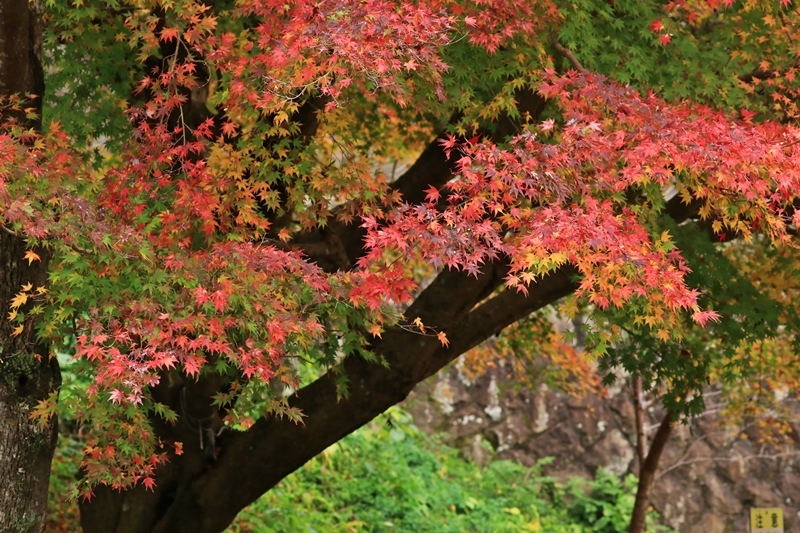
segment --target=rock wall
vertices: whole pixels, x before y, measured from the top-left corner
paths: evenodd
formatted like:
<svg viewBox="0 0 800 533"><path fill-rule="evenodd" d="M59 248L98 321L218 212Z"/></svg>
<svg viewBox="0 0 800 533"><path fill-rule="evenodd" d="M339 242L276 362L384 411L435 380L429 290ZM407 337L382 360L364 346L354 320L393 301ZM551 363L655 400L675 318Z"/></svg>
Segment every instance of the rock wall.
<svg viewBox="0 0 800 533"><path fill-rule="evenodd" d="M634 410L629 389L624 385L609 390L606 398L591 396L577 399L542 387L534 391L517 391L505 380L503 368L494 369L474 382L466 378L457 367L449 367L419 386L406 403L418 426L429 432L443 432L449 435L449 441L478 463L485 463L492 455L530 465L545 457L556 458L545 470L550 475L565 478L574 475L593 477L597 467L604 467L621 476L637 472ZM717 415L710 411L690 424L675 427L660 464L660 473L653 490L652 504L660 514L662 522L681 532L695 533L748 532L750 507L783 507L786 533L800 531L800 424L792 428L791 444L776 448L760 445L753 431L725 428ZM654 433L662 413L650 407L646 426ZM484 440L490 443L495 453L486 451ZM800 414L799 406L794 401L793 412Z"/></svg>

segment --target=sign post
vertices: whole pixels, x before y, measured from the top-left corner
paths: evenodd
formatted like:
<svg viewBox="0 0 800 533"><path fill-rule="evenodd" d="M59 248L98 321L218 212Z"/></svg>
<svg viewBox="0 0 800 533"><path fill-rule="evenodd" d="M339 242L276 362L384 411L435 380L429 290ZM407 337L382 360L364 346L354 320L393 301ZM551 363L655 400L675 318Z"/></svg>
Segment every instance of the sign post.
<svg viewBox="0 0 800 533"><path fill-rule="evenodd" d="M784 533L783 513L781 508L751 508L750 513L750 533Z"/></svg>

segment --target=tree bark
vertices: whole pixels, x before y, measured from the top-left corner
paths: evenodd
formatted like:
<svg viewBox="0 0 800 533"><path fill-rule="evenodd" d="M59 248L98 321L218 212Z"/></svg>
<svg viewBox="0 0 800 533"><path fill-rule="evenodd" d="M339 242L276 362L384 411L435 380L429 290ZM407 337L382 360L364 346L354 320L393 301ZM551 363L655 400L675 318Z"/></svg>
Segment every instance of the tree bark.
<svg viewBox="0 0 800 533"><path fill-rule="evenodd" d="M632 379L632 398L634 406L636 433L636 447L639 471L643 471L647 450L645 427L644 397L641 376L635 375Z"/></svg>
<svg viewBox="0 0 800 533"><path fill-rule="evenodd" d="M35 287L46 284L49 254L44 248L36 250L41 259L29 264L22 258L28 246L24 238L4 230L0 213L0 482L0 526L3 531L20 532L42 531L45 524L50 466L57 438L57 423L53 419L45 428L30 419L30 411L40 400L44 400L58 386L60 379L57 363L49 360L49 350L36 341L35 324L28 320L22 333L12 337L12 324L7 319L11 298L19 292L23 284L32 283ZM11 95L41 95L43 91L43 76L40 59L41 33L41 17L36 5L26 0L0 0L0 97ZM16 118L29 127L39 128L39 119L26 119L24 115L14 117L0 116L1 120ZM41 112L40 98L31 97L25 105Z"/></svg>
<svg viewBox="0 0 800 533"><path fill-rule="evenodd" d="M643 533L646 523L647 512L650 502L650 491L654 482L661 456L672 430L672 425L674 413L667 411L654 437L646 458L642 464L634 507L629 528L629 533Z"/></svg>
<svg viewBox="0 0 800 533"><path fill-rule="evenodd" d="M42 22L38 3L25 0L0 0L0 96L13 94L42 96L44 89L41 56ZM40 99L36 99L30 105L40 109Z"/></svg>
<svg viewBox="0 0 800 533"><path fill-rule="evenodd" d="M45 523L50 466L57 439L57 423L54 419L44 428L30 418L30 412L40 400L44 400L58 386L60 378L56 361L48 359L48 349L37 342L33 324L26 322L23 334L11 337L12 324L5 319L9 310L8 302L24 283L43 284L46 280L46 253L42 250L36 250L42 258L41 264L35 263L29 267L21 262L26 246L24 240L0 230L0 317L0 380L0 513L0 522L2 531L25 532L43 531Z"/></svg>

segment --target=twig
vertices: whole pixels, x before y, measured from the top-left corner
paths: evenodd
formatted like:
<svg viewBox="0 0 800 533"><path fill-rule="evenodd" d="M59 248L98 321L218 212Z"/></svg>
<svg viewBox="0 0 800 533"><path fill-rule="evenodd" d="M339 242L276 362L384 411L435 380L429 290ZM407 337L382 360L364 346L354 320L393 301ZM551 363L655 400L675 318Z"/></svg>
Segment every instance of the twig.
<svg viewBox="0 0 800 533"><path fill-rule="evenodd" d="M766 454L762 452L758 454L735 457L722 457L706 456L680 461L660 471L656 477L656 479L675 469L692 464L702 462L721 462L721 463L737 461L746 461L762 459L770 460L774 460L786 457L791 457L800 455L800 449L791 451L773 454Z"/></svg>
<svg viewBox="0 0 800 533"><path fill-rule="evenodd" d="M582 73L588 73L588 70L584 68L580 62L575 56L572 51L560 43L557 39L554 33L551 30L550 34L552 43L555 49L569 61L575 69Z"/></svg>
<svg viewBox="0 0 800 533"><path fill-rule="evenodd" d="M706 440L711 436L717 434L724 433L725 429L706 433L699 437L689 444L681 457L671 465L659 471L656 477L656 479L673 470L686 465L707 460L712 460L722 462L731 462L735 458L727 457L713 457L709 458L705 457L686 459L690 456L695 445ZM743 459L760 458L766 458L766 459L783 457L788 454L767 455L763 453L764 449L762 448L757 455L744 456ZM753 422L738 428L738 431L745 431L757 424ZM789 454L800 454L800 450ZM697 416L703 416L707 413L705 413Z"/></svg>

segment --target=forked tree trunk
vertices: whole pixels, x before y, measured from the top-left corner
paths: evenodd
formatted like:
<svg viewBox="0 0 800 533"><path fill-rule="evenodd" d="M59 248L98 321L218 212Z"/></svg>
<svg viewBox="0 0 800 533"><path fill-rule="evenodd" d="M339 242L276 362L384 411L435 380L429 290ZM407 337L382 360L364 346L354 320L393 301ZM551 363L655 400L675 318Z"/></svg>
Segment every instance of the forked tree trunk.
<svg viewBox="0 0 800 533"><path fill-rule="evenodd" d="M29 265L23 258L26 248L25 240L0 225L0 530L17 533L38 532L44 529L50 466L56 442L57 425L54 421L43 429L30 419L30 411L58 385L59 377L57 364L48 360L48 350L37 343L33 325L29 320L21 334L12 337L13 326L7 319L11 299L27 282L39 287L46 282L48 256L45 250L36 250L42 259ZM28 0L0 0L0 96L12 94L42 94L43 88L40 58L41 19ZM27 123L28 127L39 127L36 121ZM34 108L40 100L36 100L29 105Z"/></svg>

